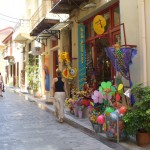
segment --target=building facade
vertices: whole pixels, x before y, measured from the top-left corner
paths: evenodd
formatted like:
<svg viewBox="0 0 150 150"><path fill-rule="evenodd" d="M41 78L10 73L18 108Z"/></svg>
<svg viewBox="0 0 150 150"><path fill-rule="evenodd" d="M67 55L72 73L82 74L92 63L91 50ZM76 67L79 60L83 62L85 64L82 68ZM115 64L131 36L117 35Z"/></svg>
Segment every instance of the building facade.
<svg viewBox="0 0 150 150"><path fill-rule="evenodd" d="M48 68L50 76L50 82L51 84L52 78L56 76L56 69L58 68L62 69L63 65L59 58L59 54L63 51L68 52L70 57L72 66L78 68L78 76L73 81L75 87L81 88L84 82L84 78L86 75L89 81L91 81L91 74L95 73L97 85L99 85L101 81L115 80L116 72L105 52L105 47L110 47L117 43L118 43L122 46L133 47L137 49L137 54L133 59L133 63L130 67L130 75L133 83L143 83L149 86L150 82L148 65L149 59L148 60L149 36L148 30L149 20L148 16L149 10L148 8L149 4L149 0L134 0L130 1L116 0L97 0L93 1L87 0L75 0L71 1L61 0L47 0L49 1L36 0L32 1L26 0L26 10L23 22L20 22L18 29L14 31L13 38L14 41L22 44L23 54L23 61L22 69L24 73L24 87L27 88L28 84L27 78L28 76L25 69L31 56L32 55L38 59L40 71L39 73L41 82L40 86L41 94L45 94L45 78L44 65ZM103 20L98 20L100 25L101 31L96 32L97 29L93 26L95 19L100 16ZM128 80L124 79L125 85L129 87L129 84ZM50 94L54 94L52 90Z"/></svg>

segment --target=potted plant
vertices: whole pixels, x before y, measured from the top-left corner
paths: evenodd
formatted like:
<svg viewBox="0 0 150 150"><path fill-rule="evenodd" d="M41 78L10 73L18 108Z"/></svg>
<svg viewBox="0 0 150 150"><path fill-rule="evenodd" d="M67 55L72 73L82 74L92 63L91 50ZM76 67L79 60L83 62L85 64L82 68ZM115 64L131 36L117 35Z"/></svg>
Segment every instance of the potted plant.
<svg viewBox="0 0 150 150"><path fill-rule="evenodd" d="M27 76L28 85L27 88L29 94L32 94L33 92L33 75L32 68L29 64L27 67L26 65L26 71L28 75Z"/></svg>
<svg viewBox="0 0 150 150"><path fill-rule="evenodd" d="M40 96L39 92L40 82L39 69L39 67L38 66L34 66L33 79L33 92L35 97L39 97Z"/></svg>
<svg viewBox="0 0 150 150"><path fill-rule="evenodd" d="M94 110L90 113L89 118L89 119L95 132L97 133L102 132L102 127L98 124L97 117L101 114L95 110Z"/></svg>
<svg viewBox="0 0 150 150"><path fill-rule="evenodd" d="M39 97L40 96L39 93L39 85L40 81L37 81L33 83L33 92L35 97Z"/></svg>
<svg viewBox="0 0 150 150"><path fill-rule="evenodd" d="M150 86L145 86L145 87L141 84L137 84L131 88L131 94L133 94L136 100L136 101L133 106L134 107L129 108L127 113L123 116L123 120L125 124L125 128L127 133L130 135L136 135L137 144L140 146L144 146L148 144L150 144L150 108Z"/></svg>

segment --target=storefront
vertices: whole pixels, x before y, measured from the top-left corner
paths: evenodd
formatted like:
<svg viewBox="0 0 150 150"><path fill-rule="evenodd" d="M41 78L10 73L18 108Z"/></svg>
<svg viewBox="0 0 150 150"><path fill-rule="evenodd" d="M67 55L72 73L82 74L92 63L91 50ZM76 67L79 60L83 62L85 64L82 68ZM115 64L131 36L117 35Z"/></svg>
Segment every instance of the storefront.
<svg viewBox="0 0 150 150"><path fill-rule="evenodd" d="M119 2L108 7L102 11L101 11L87 20L83 22L85 26L86 36L86 58L87 64L86 69L87 79L89 83L93 84L91 78L91 74L95 74L96 82L97 86L98 85L103 81L107 81L114 80L115 72L113 67L109 59L106 55L105 50L105 48L114 44L118 42L119 44L120 42L120 19L119 6ZM97 34L94 30L93 24L94 24L93 20L98 15L103 17L106 21L106 25L104 27L104 32L101 34Z"/></svg>

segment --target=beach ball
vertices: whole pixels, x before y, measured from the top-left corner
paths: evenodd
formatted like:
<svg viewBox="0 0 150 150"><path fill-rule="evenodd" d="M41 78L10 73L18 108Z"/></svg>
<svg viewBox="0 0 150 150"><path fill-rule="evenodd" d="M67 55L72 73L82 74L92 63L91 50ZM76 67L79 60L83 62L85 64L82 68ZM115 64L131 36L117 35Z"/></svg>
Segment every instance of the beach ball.
<svg viewBox="0 0 150 150"><path fill-rule="evenodd" d="M117 119L117 114L115 112L111 112L113 113L110 113L110 117L112 121L116 121Z"/></svg>
<svg viewBox="0 0 150 150"><path fill-rule="evenodd" d="M125 114L127 110L128 109L124 106L122 106L119 110L120 115L121 114Z"/></svg>
<svg viewBox="0 0 150 150"><path fill-rule="evenodd" d="M121 98L120 95L120 94L117 93L116 96L116 101L119 102Z"/></svg>
<svg viewBox="0 0 150 150"><path fill-rule="evenodd" d="M110 113L114 112L114 108L110 107L106 107L105 112L106 115L109 116L110 116Z"/></svg>
<svg viewBox="0 0 150 150"><path fill-rule="evenodd" d="M105 119L104 115L100 115L99 117L98 115L97 122L100 124L104 124L105 120Z"/></svg>

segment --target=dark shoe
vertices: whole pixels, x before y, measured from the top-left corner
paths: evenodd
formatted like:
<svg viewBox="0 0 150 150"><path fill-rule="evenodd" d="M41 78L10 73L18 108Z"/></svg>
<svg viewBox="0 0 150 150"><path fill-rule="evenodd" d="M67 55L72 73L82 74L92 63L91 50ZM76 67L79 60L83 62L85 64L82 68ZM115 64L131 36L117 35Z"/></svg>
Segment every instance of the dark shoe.
<svg viewBox="0 0 150 150"><path fill-rule="evenodd" d="M4 95L0 95L2 98L3 96Z"/></svg>

